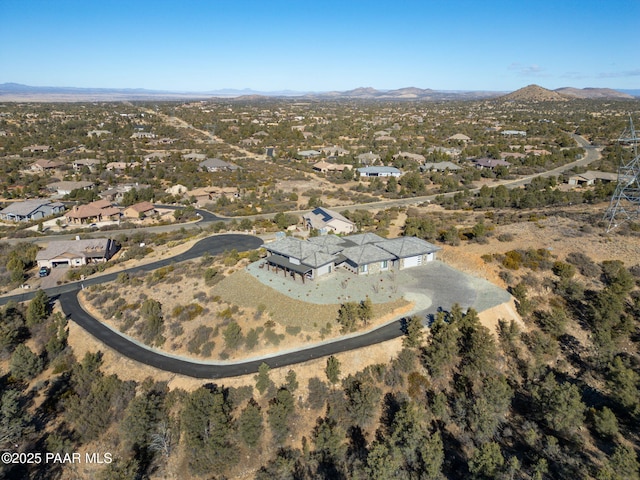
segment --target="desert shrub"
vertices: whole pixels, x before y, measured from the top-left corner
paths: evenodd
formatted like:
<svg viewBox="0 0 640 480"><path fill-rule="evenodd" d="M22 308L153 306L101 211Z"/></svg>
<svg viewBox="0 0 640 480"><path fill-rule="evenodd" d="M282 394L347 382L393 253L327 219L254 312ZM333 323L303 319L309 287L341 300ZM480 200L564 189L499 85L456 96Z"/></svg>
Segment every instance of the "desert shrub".
<svg viewBox="0 0 640 480"><path fill-rule="evenodd" d="M166 281L169 274L175 270L173 265L168 266L159 268L154 271L151 275L147 277L147 286L152 286L164 281Z"/></svg>
<svg viewBox="0 0 640 480"><path fill-rule="evenodd" d="M299 334L301 330L301 327L299 326L286 326L285 330L288 335L295 336Z"/></svg>
<svg viewBox="0 0 640 480"><path fill-rule="evenodd" d="M129 247L125 255L125 259L141 259L153 251L150 247L146 246L134 245Z"/></svg>
<svg viewBox="0 0 640 480"><path fill-rule="evenodd" d="M278 346L280 343L285 338L284 334L278 334L271 328L267 328L264 333L265 339L270 343L275 346Z"/></svg>
<svg viewBox="0 0 640 480"><path fill-rule="evenodd" d="M184 333L184 329L180 323L178 322L174 322L169 325L170 332L173 338L180 336Z"/></svg>
<svg viewBox="0 0 640 480"><path fill-rule="evenodd" d="M510 233L503 233L497 236L498 241L503 242L509 242L514 240L514 235Z"/></svg>
<svg viewBox="0 0 640 480"><path fill-rule="evenodd" d="M206 357L210 357L215 347L215 343L212 341L208 341L202 346L201 350L201 354Z"/></svg>
<svg viewBox="0 0 640 480"><path fill-rule="evenodd" d="M252 350L258 344L259 338L259 333L257 329L251 329L247 334L245 337L245 345L248 350Z"/></svg>
<svg viewBox="0 0 640 480"><path fill-rule="evenodd" d="M213 268L209 268L205 270L204 275L205 282L207 285L212 286L219 282L223 277L218 270L219 269Z"/></svg>
<svg viewBox="0 0 640 480"><path fill-rule="evenodd" d="M586 277L594 278L598 277L601 273L601 268L594 262L585 254L581 252L572 252L567 255L566 261L571 264L575 266L582 275Z"/></svg>
<svg viewBox="0 0 640 480"><path fill-rule="evenodd" d="M193 320L193 319L202 314L203 310L204 310L202 306L198 304L192 303L187 305L177 305L172 311L172 316L177 320L181 322Z"/></svg>
<svg viewBox="0 0 640 480"><path fill-rule="evenodd" d="M230 349L236 349L241 345L244 340L241 327L233 320L223 331L223 335L226 347Z"/></svg>
<svg viewBox="0 0 640 480"><path fill-rule="evenodd" d="M522 255L517 251L513 250L506 253L502 261L502 265L506 268L513 270L517 270L521 267L522 263Z"/></svg>
<svg viewBox="0 0 640 480"><path fill-rule="evenodd" d="M194 293L193 298L199 302L203 303L206 302L207 298L207 296L206 292L201 291L197 291L199 292Z"/></svg>
<svg viewBox="0 0 640 480"><path fill-rule="evenodd" d="M200 354L202 346L208 341L213 331L212 327L201 325L195 329L191 338L187 344L187 348L190 353L195 354Z"/></svg>

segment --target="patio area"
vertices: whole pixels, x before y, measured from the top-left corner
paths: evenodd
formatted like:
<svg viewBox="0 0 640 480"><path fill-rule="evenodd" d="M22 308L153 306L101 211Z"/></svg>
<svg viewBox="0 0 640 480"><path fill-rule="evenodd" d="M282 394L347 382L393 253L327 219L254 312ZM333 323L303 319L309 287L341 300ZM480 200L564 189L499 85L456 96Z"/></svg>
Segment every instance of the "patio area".
<svg viewBox="0 0 640 480"><path fill-rule="evenodd" d="M413 313L430 314L442 309L447 310L456 302L465 309L471 307L481 311L501 304L510 300L509 293L485 280L461 272L439 261L430 262L422 266L401 270L358 276L341 268L336 268L333 272L318 279L302 281L298 274L295 278L281 271L277 272L261 267L262 260L248 265L247 271L262 283L279 292L295 299L317 304L338 304L350 301L358 302L368 298L374 303L385 303L402 297L417 304Z"/></svg>

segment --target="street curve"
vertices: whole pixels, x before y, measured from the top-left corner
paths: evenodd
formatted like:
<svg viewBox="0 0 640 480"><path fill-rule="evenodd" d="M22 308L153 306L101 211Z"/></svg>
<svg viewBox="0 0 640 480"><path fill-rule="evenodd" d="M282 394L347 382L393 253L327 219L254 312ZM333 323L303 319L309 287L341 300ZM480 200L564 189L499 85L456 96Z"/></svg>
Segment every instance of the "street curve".
<svg viewBox="0 0 640 480"><path fill-rule="evenodd" d="M287 366L375 344L402 336L402 324L400 320L384 326L368 333L293 351L279 355L238 362L212 362L196 361L163 353L142 345L111 329L87 313L80 305L75 291L63 293L58 297L65 313L68 317L98 340L118 353L143 364L165 371L200 379L216 379L256 373L263 362L273 368Z"/></svg>
<svg viewBox="0 0 640 480"><path fill-rule="evenodd" d="M403 334L402 320L395 321L367 333L334 340L277 355L270 355L250 360L237 362L209 362L193 360L161 352L141 344L110 328L89 314L81 307L77 295L82 288L115 280L120 273L149 272L173 264L201 257L205 252L214 255L233 249L244 251L256 249L264 242L256 236L237 234L224 234L208 237L199 241L186 252L163 260L87 279L83 281L63 285L45 290L52 300L58 300L66 316L102 343L120 354L143 364L166 371L195 378L208 379L216 379L255 373L263 362L273 368L291 365L339 353L372 345L396 338ZM0 306L12 301L20 302L29 300L34 296L35 291L19 295L0 297Z"/></svg>

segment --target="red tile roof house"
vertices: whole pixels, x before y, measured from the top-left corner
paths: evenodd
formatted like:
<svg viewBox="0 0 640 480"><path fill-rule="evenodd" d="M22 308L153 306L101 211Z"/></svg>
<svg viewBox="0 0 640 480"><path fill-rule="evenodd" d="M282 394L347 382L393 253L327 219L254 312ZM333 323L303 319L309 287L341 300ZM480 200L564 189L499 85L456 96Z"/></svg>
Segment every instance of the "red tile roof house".
<svg viewBox="0 0 640 480"><path fill-rule="evenodd" d="M156 215L157 211L153 204L147 201L134 204L124 209L123 213L125 217L130 218L141 218Z"/></svg>
<svg viewBox="0 0 640 480"><path fill-rule="evenodd" d="M94 222L98 222L110 220L112 221L119 220L121 216L121 211L119 208L112 206L111 202L104 200L99 200L86 205L76 206L65 215L67 223L72 224L89 224Z"/></svg>
<svg viewBox="0 0 640 480"><path fill-rule="evenodd" d="M45 159L38 160L30 166L30 170L38 172L44 172L49 170L53 170L60 167L64 165L62 162Z"/></svg>

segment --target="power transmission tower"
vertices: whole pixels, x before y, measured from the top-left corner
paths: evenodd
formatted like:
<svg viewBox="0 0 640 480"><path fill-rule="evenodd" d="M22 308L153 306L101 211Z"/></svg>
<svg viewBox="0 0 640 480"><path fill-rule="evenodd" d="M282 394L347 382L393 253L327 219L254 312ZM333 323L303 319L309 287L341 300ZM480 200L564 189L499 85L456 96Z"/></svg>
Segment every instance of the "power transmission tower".
<svg viewBox="0 0 640 480"><path fill-rule="evenodd" d="M604 217L608 222L607 233L611 231L624 222L630 222L635 220L640 217L640 157L638 154L638 141L631 116L629 117L629 128L620 136L619 143L623 145L631 145L633 157L628 163L621 159L618 171L617 184L616 188Z"/></svg>

